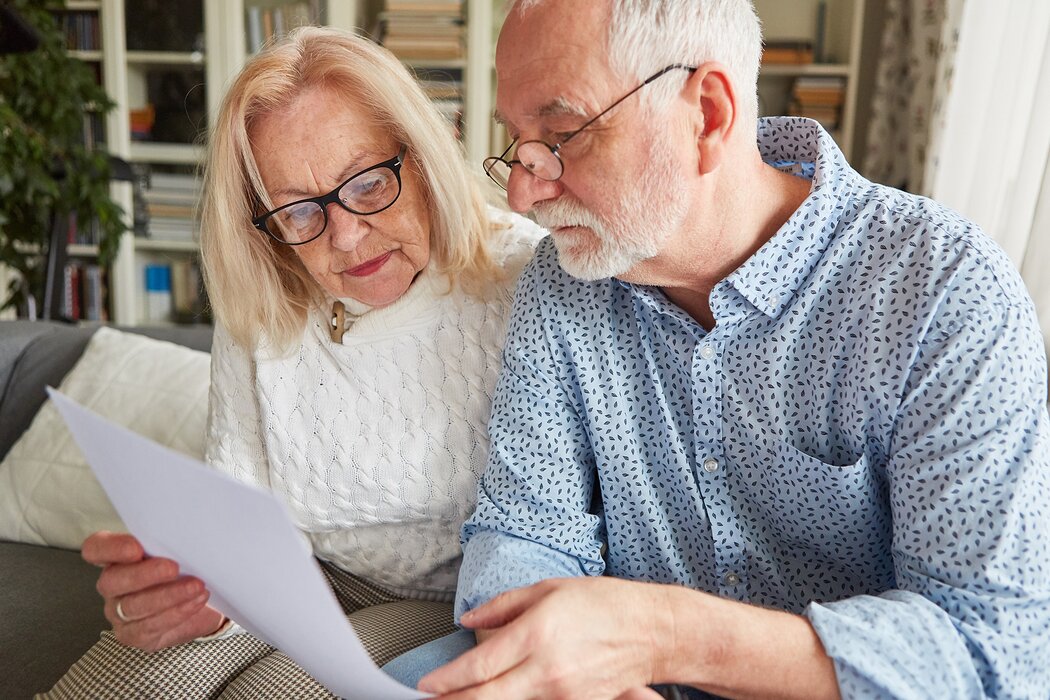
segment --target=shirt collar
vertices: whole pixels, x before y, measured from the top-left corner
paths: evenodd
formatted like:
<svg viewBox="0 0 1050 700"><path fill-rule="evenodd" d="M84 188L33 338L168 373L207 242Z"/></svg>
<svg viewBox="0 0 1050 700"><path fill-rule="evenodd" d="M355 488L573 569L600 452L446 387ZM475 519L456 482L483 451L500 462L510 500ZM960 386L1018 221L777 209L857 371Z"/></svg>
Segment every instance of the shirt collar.
<svg viewBox="0 0 1050 700"><path fill-rule="evenodd" d="M758 146L764 162L785 172L812 179L811 193L775 235L737 269L716 286L712 294L712 309L718 318L718 297L723 285L733 286L753 307L774 318L791 299L818 263L839 224L843 212L845 196L859 185L862 179L850 166L830 135L815 121L798 117L760 118L758 126Z"/></svg>

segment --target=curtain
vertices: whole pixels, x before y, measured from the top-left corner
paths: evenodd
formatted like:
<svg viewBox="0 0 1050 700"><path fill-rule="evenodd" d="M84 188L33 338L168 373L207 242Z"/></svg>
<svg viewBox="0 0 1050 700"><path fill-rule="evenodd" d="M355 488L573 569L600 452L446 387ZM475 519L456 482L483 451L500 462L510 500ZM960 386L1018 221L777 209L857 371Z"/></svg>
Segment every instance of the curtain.
<svg viewBox="0 0 1050 700"><path fill-rule="evenodd" d="M1050 253L1050 35L1050 3L1045 0L960 0L958 18L958 43L953 65L941 73L938 87L943 88L943 110L934 125L921 191L976 222L1005 249L1020 271L1039 311L1044 337L1050 343Z"/></svg>
<svg viewBox="0 0 1050 700"><path fill-rule="evenodd" d="M887 0L886 17L863 171L871 179L932 197L976 222L1003 247L1020 271L1036 304L1044 337L1050 347L1050 196L1050 2L1042 0Z"/></svg>
<svg viewBox="0 0 1050 700"><path fill-rule="evenodd" d="M861 170L872 180L917 192L922 186L931 135L948 87L957 33L947 19L950 14L957 14L962 0L888 0L875 80L867 146L861 162Z"/></svg>

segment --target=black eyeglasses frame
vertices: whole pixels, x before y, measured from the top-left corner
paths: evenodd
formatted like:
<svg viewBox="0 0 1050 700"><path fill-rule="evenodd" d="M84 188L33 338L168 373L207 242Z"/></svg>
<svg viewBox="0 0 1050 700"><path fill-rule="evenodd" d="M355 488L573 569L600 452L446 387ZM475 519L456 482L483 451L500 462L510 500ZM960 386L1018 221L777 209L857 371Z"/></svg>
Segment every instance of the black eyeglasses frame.
<svg viewBox="0 0 1050 700"><path fill-rule="evenodd" d="M304 245L317 239L326 231L329 221L328 206L334 202L347 211L359 216L367 216L379 213L391 207L399 198L402 191L401 169L408 146L402 145L397 155L385 161L372 165L350 176L331 191L323 195L301 199L288 203L257 216L252 219L253 226L278 242L290 246ZM384 167L392 171L398 184L398 191L394 198L386 205L373 211L363 212L352 209L343 202L338 195L340 190L357 177ZM305 203L315 203L319 205L324 216L324 224L318 233L308 239L293 243L270 231L266 222L275 214L287 208Z"/></svg>

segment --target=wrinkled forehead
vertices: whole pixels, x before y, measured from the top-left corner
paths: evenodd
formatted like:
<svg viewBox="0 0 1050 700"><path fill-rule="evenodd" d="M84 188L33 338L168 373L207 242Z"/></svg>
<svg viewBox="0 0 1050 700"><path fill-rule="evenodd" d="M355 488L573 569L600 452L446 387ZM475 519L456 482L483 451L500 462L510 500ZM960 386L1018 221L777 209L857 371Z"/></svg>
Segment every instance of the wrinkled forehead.
<svg viewBox="0 0 1050 700"><path fill-rule="evenodd" d="M588 2L548 0L522 14L511 11L501 32L496 53L497 92L496 97L496 118L508 124L523 127L530 121L561 112L585 114L601 104L620 81L611 72L606 55L608 12L604 2Z"/></svg>

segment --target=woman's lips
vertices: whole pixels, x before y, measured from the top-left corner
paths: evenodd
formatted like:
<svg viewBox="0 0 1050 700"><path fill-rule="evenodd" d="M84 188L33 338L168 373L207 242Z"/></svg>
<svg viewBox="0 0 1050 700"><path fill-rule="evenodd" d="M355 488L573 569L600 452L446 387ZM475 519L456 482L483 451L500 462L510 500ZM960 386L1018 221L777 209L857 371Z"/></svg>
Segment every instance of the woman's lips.
<svg viewBox="0 0 1050 700"><path fill-rule="evenodd" d="M383 267L394 251L390 251L382 255L372 259L358 266L346 270L344 274L346 274L357 277L366 277L373 274Z"/></svg>

